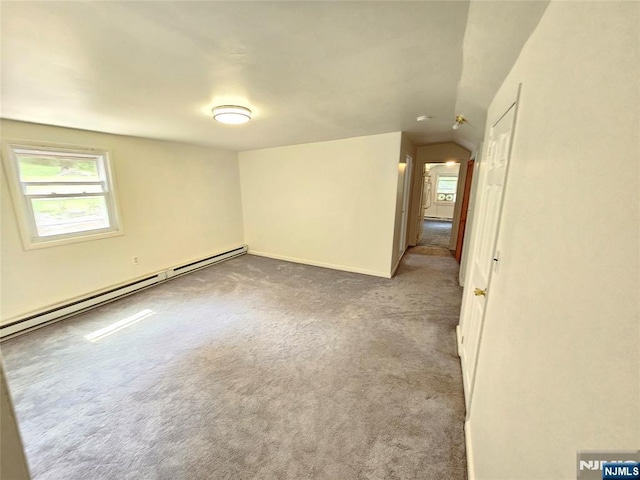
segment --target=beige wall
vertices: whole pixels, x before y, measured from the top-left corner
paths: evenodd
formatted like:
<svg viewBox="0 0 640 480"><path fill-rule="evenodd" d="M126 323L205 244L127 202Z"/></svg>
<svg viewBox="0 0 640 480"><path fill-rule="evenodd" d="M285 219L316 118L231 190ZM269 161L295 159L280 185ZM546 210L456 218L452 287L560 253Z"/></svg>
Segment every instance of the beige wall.
<svg viewBox="0 0 640 480"><path fill-rule="evenodd" d="M0 478L10 480L28 480L30 477L21 439L18 428L12 403L5 376L3 365L0 360Z"/></svg>
<svg viewBox="0 0 640 480"><path fill-rule="evenodd" d="M412 190L410 202L410 222L407 236L409 245L416 246L418 235L422 227L421 222L421 192L423 179L422 174L425 163L443 163L450 160L456 161L466 165L466 161L470 158L471 152L465 148L452 142L445 142L416 147L416 152L417 160L415 163L412 179ZM464 182L464 177L459 180Z"/></svg>
<svg viewBox="0 0 640 480"><path fill-rule="evenodd" d="M498 247L502 255L499 273L493 277L481 347L467 439L472 460L469 477L482 480L551 478L558 480L576 478L576 450L586 449L637 449L640 445L640 364L639 351L640 305L639 262L640 200L639 38L640 4L636 2L552 2L490 107L489 120L493 119L515 95L519 82L523 83ZM601 166L609 163L616 166L615 195L602 197Z"/></svg>
<svg viewBox="0 0 640 480"><path fill-rule="evenodd" d="M401 251L405 250L408 244L408 234L405 239L405 245L401 245L402 215L404 196L404 187L407 156L411 157L412 161L412 170L416 169L417 154L415 146L406 133L402 133L399 159L398 164L397 192L396 199L396 207L393 246L395 246L392 257L392 271L395 271L401 258ZM409 228L411 217L407 217L407 229ZM410 215L410 209L407 214Z"/></svg>
<svg viewBox="0 0 640 480"><path fill-rule="evenodd" d="M344 270L389 277L391 271L397 199L398 162L401 139L401 132L244 152L239 153L245 232L245 238L251 253L298 262Z"/></svg>
<svg viewBox="0 0 640 480"><path fill-rule="evenodd" d="M128 281L162 269L243 244L243 230L237 155L232 152L189 145L2 120L2 141L23 140L109 148L111 152L124 231L124 236L25 251L22 245L12 201L3 174L1 198L2 319L5 323L12 318L110 286ZM132 265L133 255L139 256L140 265Z"/></svg>

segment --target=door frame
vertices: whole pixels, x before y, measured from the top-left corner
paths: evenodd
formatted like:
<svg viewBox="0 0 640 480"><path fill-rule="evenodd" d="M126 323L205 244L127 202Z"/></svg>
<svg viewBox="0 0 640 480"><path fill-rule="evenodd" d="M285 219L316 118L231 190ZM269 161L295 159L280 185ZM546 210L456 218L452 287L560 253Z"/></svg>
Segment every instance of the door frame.
<svg viewBox="0 0 640 480"><path fill-rule="evenodd" d="M424 158L417 154L414 160L409 207L409 218L407 230L407 246L415 246L419 243L419 239L422 228L423 211L421 199L422 193L418 193L418 189L423 189L424 183L424 164L444 164L448 161L454 160L461 165L459 177L459 187L461 187L464 181L463 174L467 172L462 167L465 162L469 160L472 152L465 147L452 140L452 141L430 143L421 145L417 147L418 152L421 147L435 146L445 144L451 144L462 150L466 150L469 155L455 154L433 158ZM457 212L457 206L461 203L456 200L456 207L454 210L454 216L452 220L452 240L448 247L451 251L455 249L455 238L457 238L457 228L459 224L459 215ZM458 188L457 197L460 198L462 194L462 188ZM454 243L453 248L451 243Z"/></svg>
<svg viewBox="0 0 640 480"><path fill-rule="evenodd" d="M492 278L497 266L496 250L498 245L508 181L520 102L522 84L519 84L514 100L507 103L506 107L500 109L500 114L492 123L491 129L485 136L483 153L477 164L478 168L490 159L488 151L491 147L490 139L494 128L510 110L514 109L511 132L511 137L508 148L508 161L505 172L495 232L495 236L493 240L492 249L496 263L490 268L487 283L486 290L490 291ZM468 242L469 252L467 263L468 267L465 276L463 297L459 324L456 329L458 348L464 380L465 370L469 365L466 358L462 358L463 333L466 310L466 299L473 294L470 290L474 287L469 281L474 265L474 253L481 225L478 223L482 217L478 211L482 204L482 200L478 195L484 193L483 184L487 179L486 175L479 172L476 193L474 200L473 215L474 220L472 225L470 241ZM492 298L487 295L479 327L478 342L472 366L473 370L469 386L464 385L464 390L466 410L466 420L469 421L477 371L482 343L482 337L487 318L487 312Z"/></svg>
<svg viewBox="0 0 640 480"><path fill-rule="evenodd" d="M421 184L419 200L418 207L418 229L417 227L415 242L416 246L422 242L423 238L423 230L422 226L424 221L424 213L425 209L424 207L426 202L425 189L425 182L426 176L424 171L426 164L422 163L420 172ZM431 189L428 193L431 194ZM418 173L416 170L416 176Z"/></svg>
<svg viewBox="0 0 640 480"><path fill-rule="evenodd" d="M410 155L406 155L403 183L402 215L400 238L400 247L399 251L400 257L404 254L407 248L407 236L409 224L409 212L411 193L411 184L413 164L413 159Z"/></svg>
<svg viewBox="0 0 640 480"><path fill-rule="evenodd" d="M461 262L462 252L464 245L464 234L465 234L472 183L474 174L475 159L467 160L465 182L463 190L463 194L460 212L459 222L457 235L455 252L454 256L459 265Z"/></svg>

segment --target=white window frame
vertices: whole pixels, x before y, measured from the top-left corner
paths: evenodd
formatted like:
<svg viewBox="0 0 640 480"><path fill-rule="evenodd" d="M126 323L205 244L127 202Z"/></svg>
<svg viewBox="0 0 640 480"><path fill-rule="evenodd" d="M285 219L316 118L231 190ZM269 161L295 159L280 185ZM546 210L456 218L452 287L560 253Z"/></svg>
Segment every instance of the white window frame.
<svg viewBox="0 0 640 480"><path fill-rule="evenodd" d="M456 203L457 197L457 190L459 179L459 175L443 173L436 175L435 196L435 203L441 205L452 205ZM452 194L454 195L454 201L441 200L437 200L439 182L440 178L452 178L452 177L457 179L456 184L456 192Z"/></svg>
<svg viewBox="0 0 640 480"><path fill-rule="evenodd" d="M46 143L36 143L20 141L6 141L4 145L2 158L24 247L28 250L95 240L124 235L117 199L116 189L109 149L78 146L69 146ZM41 195L27 194L25 188L28 182L22 182L20 178L18 160L15 151L20 149L33 150L76 157L88 157L94 159L98 159L101 176L100 182L88 182L102 185L103 193L72 194L76 196L99 196L105 198L110 226L106 228L46 236L39 236L30 199L35 197L44 198L59 198L60 194Z"/></svg>

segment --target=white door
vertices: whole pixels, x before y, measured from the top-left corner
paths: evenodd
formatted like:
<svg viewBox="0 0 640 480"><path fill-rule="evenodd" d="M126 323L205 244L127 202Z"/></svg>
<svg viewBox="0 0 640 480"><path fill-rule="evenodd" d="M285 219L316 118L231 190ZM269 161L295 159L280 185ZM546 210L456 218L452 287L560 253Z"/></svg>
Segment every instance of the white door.
<svg viewBox="0 0 640 480"><path fill-rule="evenodd" d="M407 244L406 239L408 220L409 206L412 163L412 158L407 155L404 173L403 200L402 209L402 221L399 251L401 256L405 252Z"/></svg>
<svg viewBox="0 0 640 480"><path fill-rule="evenodd" d="M490 132L487 154L480 164L479 174L478 195L469 260L469 273L465 283L460 321L459 351L461 359L466 403L468 415L473 392L473 388L486 306L491 294L491 276L498 263L495 251L501 213L504 188L507 175L517 104L517 100L497 119Z"/></svg>

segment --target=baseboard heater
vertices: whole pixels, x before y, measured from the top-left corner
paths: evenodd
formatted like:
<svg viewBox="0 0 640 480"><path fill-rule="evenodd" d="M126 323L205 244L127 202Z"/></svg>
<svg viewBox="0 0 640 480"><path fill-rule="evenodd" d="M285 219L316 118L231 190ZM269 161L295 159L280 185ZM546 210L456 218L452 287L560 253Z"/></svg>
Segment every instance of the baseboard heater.
<svg viewBox="0 0 640 480"><path fill-rule="evenodd" d="M247 245L168 269L138 280L69 302L61 304L15 319L0 327L0 338L5 339L18 334L26 332L69 317L114 300L131 294L143 289L159 284L176 277L247 253Z"/></svg>

